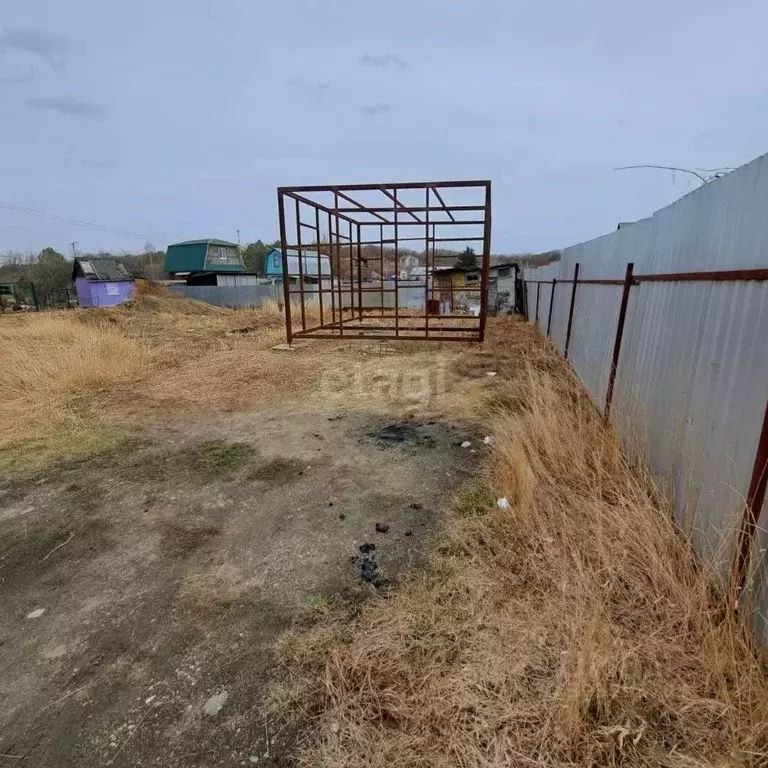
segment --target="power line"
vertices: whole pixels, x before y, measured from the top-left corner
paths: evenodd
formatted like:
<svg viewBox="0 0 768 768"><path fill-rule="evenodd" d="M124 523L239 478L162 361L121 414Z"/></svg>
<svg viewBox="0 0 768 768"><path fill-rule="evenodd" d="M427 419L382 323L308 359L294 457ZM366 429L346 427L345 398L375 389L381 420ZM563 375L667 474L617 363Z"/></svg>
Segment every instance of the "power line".
<svg viewBox="0 0 768 768"><path fill-rule="evenodd" d="M8 210L29 215L37 216L59 222L69 224L75 226L84 227L107 233L136 239L147 240L147 236L138 233L127 231L117 229L95 223L59 216L35 209L28 208L5 202L0 201L0 209Z"/></svg>

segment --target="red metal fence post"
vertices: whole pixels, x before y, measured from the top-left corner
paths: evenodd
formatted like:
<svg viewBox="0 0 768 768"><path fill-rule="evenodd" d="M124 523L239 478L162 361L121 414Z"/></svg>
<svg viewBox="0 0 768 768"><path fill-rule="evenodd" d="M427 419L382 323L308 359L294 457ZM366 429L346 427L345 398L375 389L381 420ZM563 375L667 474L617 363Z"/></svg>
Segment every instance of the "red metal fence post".
<svg viewBox="0 0 768 768"><path fill-rule="evenodd" d="M282 261L283 283L284 309L286 321L286 333L287 343L290 347L292 337L290 294L289 275L287 251L286 226L283 193L278 189L278 206Z"/></svg>
<svg viewBox="0 0 768 768"><path fill-rule="evenodd" d="M569 348L571 336L576 290L578 282L580 263L575 264L570 304L564 353L564 357L567 361L569 352Z"/></svg>
<svg viewBox="0 0 768 768"><path fill-rule="evenodd" d="M737 600L745 586L752 542L757 529L758 520L764 504L768 479L768 403L766 403L762 426L757 448L741 527L737 547L732 582L736 590Z"/></svg>
<svg viewBox="0 0 768 768"><path fill-rule="evenodd" d="M609 420L610 411L618 364L621 347L630 289L632 285L634 264L631 262L627 264L618 319L611 365L609 376L604 414L606 422Z"/></svg>
<svg viewBox="0 0 768 768"><path fill-rule="evenodd" d="M539 315L540 291L541 283L540 280L537 284L536 301L535 322L538 327Z"/></svg>
<svg viewBox="0 0 768 768"><path fill-rule="evenodd" d="M551 292L549 310L548 315L547 334L548 338L550 336L552 317L554 303L554 299L555 289L557 283L557 279L553 277Z"/></svg>

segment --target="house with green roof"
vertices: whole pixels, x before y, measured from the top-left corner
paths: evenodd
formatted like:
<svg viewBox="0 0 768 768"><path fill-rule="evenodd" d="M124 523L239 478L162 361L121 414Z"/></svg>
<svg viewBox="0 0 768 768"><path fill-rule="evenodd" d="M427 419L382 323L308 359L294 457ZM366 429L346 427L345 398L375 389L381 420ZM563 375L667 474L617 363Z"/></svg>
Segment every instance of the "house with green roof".
<svg viewBox="0 0 768 768"><path fill-rule="evenodd" d="M169 245L166 251L164 262L164 271L174 276L183 276L201 273L242 273L246 271L243 259L237 244L217 239L202 239L186 241Z"/></svg>

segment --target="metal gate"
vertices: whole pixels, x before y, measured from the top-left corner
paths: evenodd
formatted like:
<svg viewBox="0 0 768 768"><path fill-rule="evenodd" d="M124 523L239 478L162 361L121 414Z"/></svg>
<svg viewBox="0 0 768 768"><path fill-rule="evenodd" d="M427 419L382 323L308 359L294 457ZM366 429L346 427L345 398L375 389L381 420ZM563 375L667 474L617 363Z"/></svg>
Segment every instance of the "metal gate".
<svg viewBox="0 0 768 768"><path fill-rule="evenodd" d="M483 341L488 306L491 218L491 181L485 180L318 186L278 187L278 202L287 343L297 338L352 339L390 339L444 341Z"/></svg>

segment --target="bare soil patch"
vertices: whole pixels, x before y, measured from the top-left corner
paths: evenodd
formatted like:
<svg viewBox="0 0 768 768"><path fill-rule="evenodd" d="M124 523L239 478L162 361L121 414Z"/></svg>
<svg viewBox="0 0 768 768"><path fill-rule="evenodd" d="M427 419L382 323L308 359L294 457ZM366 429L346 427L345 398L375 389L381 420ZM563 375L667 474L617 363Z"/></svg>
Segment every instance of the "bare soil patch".
<svg viewBox="0 0 768 768"><path fill-rule="evenodd" d="M98 398L103 419L130 431L112 448L14 475L0 487L0 677L4 692L0 709L0 754L15 763L42 766L135 765L291 764L296 732L274 717L264 697L285 674L274 656L274 644L285 630L311 624L339 599L349 606L387 597L406 571L425 564L430 537L438 530L447 499L470 475L481 454L459 447L467 434L481 446L477 425L437 411L435 397L417 400L393 390L366 401L364 391L317 391L316 382L306 379L278 405L274 397L244 401L245 383L237 369L246 351L236 348L197 363L198 373L232 382L230 407L205 409L186 409L193 389L179 390L172 409L146 408L163 376L181 374L189 362L103 391ZM318 366L319 351L294 352L299 371ZM360 549L375 546L375 578L364 579L366 555ZM291 362L273 352L278 377L288 375ZM206 703L215 696L224 701L218 714L206 714ZM370 355L369 375L375 376L381 356ZM334 365L346 352L335 350L327 364ZM425 361L440 350L420 350ZM26 618L37 609L45 609L39 618Z"/></svg>

